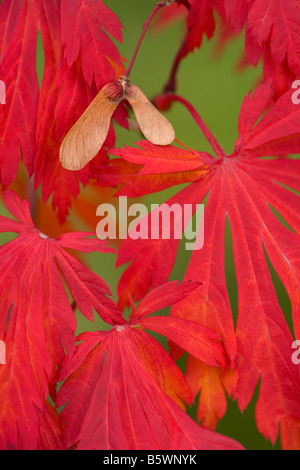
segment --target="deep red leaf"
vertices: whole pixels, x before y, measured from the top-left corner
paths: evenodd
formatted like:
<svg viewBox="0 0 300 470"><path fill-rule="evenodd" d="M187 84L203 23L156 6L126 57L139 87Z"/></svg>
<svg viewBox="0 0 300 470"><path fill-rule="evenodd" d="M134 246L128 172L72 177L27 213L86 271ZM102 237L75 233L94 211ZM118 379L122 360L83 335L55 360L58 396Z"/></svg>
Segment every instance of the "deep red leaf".
<svg viewBox="0 0 300 470"><path fill-rule="evenodd" d="M149 449L153 450L166 449L241 449L240 445L229 439L200 428L165 392L169 389L165 385L171 382L176 383L177 379L173 368L165 367L167 352L162 348L158 350L160 354L155 357L150 351L147 335L134 322L119 326L108 332L85 333L78 338L81 342L73 359L66 360L59 379L67 378L59 391L57 405L61 406L67 402L61 413L64 441L67 448L75 444L77 449L103 449L110 450Z"/></svg>
<svg viewBox="0 0 300 470"><path fill-rule="evenodd" d="M6 191L3 196L7 207L20 222L1 217L0 222L0 231L18 232L18 237L0 247L1 268L0 273L0 336L6 347L6 365L0 367L0 397L1 401L0 424L0 448L5 449L11 448L20 449L59 448L59 431L55 424L54 416L45 409L45 400L53 389L49 388L55 377L66 352L71 356L74 352L76 323L64 284L65 280L73 297L82 313L93 319L93 306L104 320L112 324L125 322L121 314L109 298L110 290L102 280L63 249L62 245L75 247L76 238L83 239L83 233L64 235L61 240L55 240L39 232L33 224L29 212L29 205L27 201L22 202L14 192ZM96 239L93 243L88 243L83 251L107 251L102 242ZM12 420L12 413L17 418Z"/></svg>
<svg viewBox="0 0 300 470"><path fill-rule="evenodd" d="M209 365L216 366L220 364L225 368L225 362L223 353L223 349L218 342L220 339L219 335L212 330L196 322L180 318L155 316L143 319L140 323L144 328L152 330L167 337L176 344L196 358L201 360Z"/></svg>
<svg viewBox="0 0 300 470"><path fill-rule="evenodd" d="M157 288L151 292L140 302L138 307L134 313L134 318L137 319L151 314L157 311L167 307L181 300L194 290L202 284L198 283L190 282L181 283L177 283L177 281L172 281L167 284L161 286Z"/></svg>
<svg viewBox="0 0 300 470"><path fill-rule="evenodd" d="M100 0L72 0L71 2L61 1L61 11L62 44L65 45L64 56L67 60L69 68L78 58L79 54L81 55L83 72L85 78L90 86L94 77L99 90L104 84L115 79L117 66L121 71L121 58L117 49L109 35L121 42L122 42L122 26L116 15Z"/></svg>
<svg viewBox="0 0 300 470"><path fill-rule="evenodd" d="M89 0L84 2L66 0L59 2L40 0L9 1L4 0L0 7L0 26L3 33L0 39L0 75L6 86L6 103L0 106L0 144L1 148L0 165L0 176L2 185L7 188L16 178L21 155L30 176L35 170L35 188L42 184L42 193L45 203L53 193L52 205L61 223L65 221L72 199L77 197L81 184L86 185L92 177L97 177L108 160L106 152L103 148L95 160L88 168L78 173L68 172L62 168L58 156L59 148L63 138L91 101L104 83L114 79L124 71L120 55L113 41L99 25L115 38L121 40L121 25L116 16L101 1ZM36 70L36 49L38 30L41 35L44 49L45 63L42 83L40 92ZM127 115L124 106L115 113L115 121L127 128ZM116 142L112 124L105 145L110 148Z"/></svg>
<svg viewBox="0 0 300 470"><path fill-rule="evenodd" d="M187 20L187 33L180 51L180 60L195 49L200 47L203 39L203 35L205 34L209 40L214 35L215 25L213 13L213 4L212 0L193 0L189 12Z"/></svg>
<svg viewBox="0 0 300 470"><path fill-rule="evenodd" d="M171 199L168 203L182 202L182 198L191 203L201 202L207 194L204 229L204 247L193 253L184 279L203 282L203 286L171 308L171 314L177 317L197 321L213 329L221 336L227 355L227 365L226 374L220 374L221 369L204 367L200 364L188 367L187 377L195 395L201 389L198 416L208 426L212 428L224 413L224 390L236 397L242 410L247 406L260 378L260 391L256 409L256 419L259 430L274 443L281 425L281 440L284 448L298 448L300 444L299 369L291 360L291 347L293 338L279 305L268 266L267 257L277 272L287 292L291 302L295 337L299 337L300 240L299 198L300 182L299 159L285 157L289 153L299 153L300 147L299 125L300 121L299 108L292 103L290 89L270 108L273 87L267 82L254 92L253 96L247 95L241 109L239 121L239 136L232 155L220 154L219 159L206 160L209 170L205 176L194 182ZM141 298L148 290L167 280L173 266L178 244L171 240L135 240L134 251L130 251L133 241L129 239L122 242L118 264L132 260L132 264L125 270L119 285L120 305L126 303L126 290L135 299ZM225 224L228 219L232 235L234 260L238 287L238 318L236 328L237 346L234 335L224 269ZM136 158L142 163L140 150L127 148L118 152L119 156L131 161ZM177 359L182 351L171 344L171 352ZM170 161L177 155L177 148L173 154L170 147L168 157ZM286 222L287 227L276 217L278 212ZM148 164L150 149L144 163ZM153 146L153 156L157 152ZM274 154L282 155L275 158Z"/></svg>
<svg viewBox="0 0 300 470"><path fill-rule="evenodd" d="M29 174L32 174L36 143L35 137L39 94L39 87L36 72L36 53L37 19L34 1L24 0L21 5L17 7L17 2L2 2L0 8L0 22L1 30L5 29L6 34L1 39L3 43L0 59L0 76L6 87L6 104L0 104L0 176L2 185L7 188L16 177L21 153Z"/></svg>

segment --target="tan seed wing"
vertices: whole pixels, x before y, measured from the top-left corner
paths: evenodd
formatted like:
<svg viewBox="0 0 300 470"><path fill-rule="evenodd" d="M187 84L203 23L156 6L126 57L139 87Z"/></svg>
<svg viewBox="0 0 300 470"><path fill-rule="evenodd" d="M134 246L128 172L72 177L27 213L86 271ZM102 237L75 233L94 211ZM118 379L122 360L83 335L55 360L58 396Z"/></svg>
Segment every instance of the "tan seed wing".
<svg viewBox="0 0 300 470"><path fill-rule="evenodd" d="M148 140L154 144L159 145L168 145L172 143L175 138L175 131L170 123L156 108L136 85L130 84L128 87L128 91L126 98L132 106L134 112L141 131Z"/></svg>
<svg viewBox="0 0 300 470"><path fill-rule="evenodd" d="M83 168L91 160L96 156L103 144L107 136L112 115L120 101L112 99L108 93L108 84L103 87L82 115L68 133L64 139L60 148L60 159L62 166L66 169L75 171Z"/></svg>

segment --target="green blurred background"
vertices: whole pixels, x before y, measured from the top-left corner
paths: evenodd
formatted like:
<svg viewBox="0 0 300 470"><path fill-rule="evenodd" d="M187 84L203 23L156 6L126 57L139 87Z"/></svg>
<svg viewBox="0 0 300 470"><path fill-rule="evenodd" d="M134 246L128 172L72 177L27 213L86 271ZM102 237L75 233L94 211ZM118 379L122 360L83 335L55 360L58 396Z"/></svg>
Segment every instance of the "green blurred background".
<svg viewBox="0 0 300 470"><path fill-rule="evenodd" d="M223 53L217 57L214 53L216 49L216 39L208 41L204 38L202 47L182 61L179 71L177 93L188 99L198 111L225 151L231 154L237 134L237 124L240 107L245 94L255 87L261 75L261 68L247 67L241 73L236 66L242 55L244 44L244 34L227 43ZM173 60L183 35L184 30L182 21L178 21L161 30L151 28L145 37L131 73L131 80L150 98L160 92L168 77ZM242 415L236 403L229 399L227 414L218 424L217 431L238 440L247 449L280 449L279 439L273 447L257 430L255 422L255 405L259 389L258 385L253 400ZM123 44L118 46L123 57L130 60L142 30L142 26L155 5L155 0L105 0L106 5L115 12L124 26L124 35ZM211 148L186 110L179 104L175 104L170 111L166 112L166 116L174 126L177 139L189 147L201 151L211 152ZM88 263L110 286L115 298L117 284L124 267L115 269L115 255L92 254L86 257ZM230 228L227 223L226 236L226 279L235 322L237 315L237 286L233 261ZM270 267L279 301L290 325L291 308L286 292L274 270ZM189 256L181 244L171 279L183 279ZM78 333L89 330L106 329L106 326L96 314L94 323L89 322L77 311ZM131 145L142 137L133 130L127 131L118 127L116 146ZM177 187L143 198L147 204L163 202L181 188ZM37 58L37 70L40 81L42 77L44 60L41 40L38 37ZM196 404L189 411L190 416L195 417ZM158 338L167 349L167 341L157 335ZM179 364L184 371L184 359ZM1 238L2 243L8 240L6 236ZM2 208L1 213L8 214ZM164 313L169 313L167 308Z"/></svg>

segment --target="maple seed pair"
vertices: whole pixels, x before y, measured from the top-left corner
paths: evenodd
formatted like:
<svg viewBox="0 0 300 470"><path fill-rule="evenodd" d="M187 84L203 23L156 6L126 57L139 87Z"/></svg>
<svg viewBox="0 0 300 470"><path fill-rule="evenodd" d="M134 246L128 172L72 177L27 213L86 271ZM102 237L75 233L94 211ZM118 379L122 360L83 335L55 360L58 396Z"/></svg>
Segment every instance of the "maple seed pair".
<svg viewBox="0 0 300 470"><path fill-rule="evenodd" d="M175 135L174 129L167 119L157 110L137 86L129 82L128 78L124 77L120 77L120 79L108 83L103 87L89 106L65 137L60 148L60 160L64 168L70 170L80 170L91 160L96 156L103 144L108 134L111 118L119 103L125 99L129 102L133 109L141 131L148 140L154 144L159 145L167 145L173 142Z"/></svg>

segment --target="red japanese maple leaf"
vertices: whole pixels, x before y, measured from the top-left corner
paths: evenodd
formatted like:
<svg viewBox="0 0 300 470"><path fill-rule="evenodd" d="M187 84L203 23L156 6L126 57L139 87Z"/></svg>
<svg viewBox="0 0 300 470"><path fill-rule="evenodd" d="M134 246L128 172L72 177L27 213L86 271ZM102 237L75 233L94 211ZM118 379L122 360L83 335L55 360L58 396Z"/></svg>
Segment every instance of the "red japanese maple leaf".
<svg viewBox="0 0 300 470"><path fill-rule="evenodd" d="M117 48L108 36L108 34L122 43L122 25L117 17L101 0L96 2L94 1L72 0L72 2L61 1L61 26L62 44L65 45L64 52L64 56L67 60L69 68L76 61L81 51L83 75L90 86L94 77L99 90L106 83L115 79L116 75L115 69L122 67L120 55Z"/></svg>
<svg viewBox="0 0 300 470"><path fill-rule="evenodd" d="M224 4L225 16L237 34L246 23L246 34L245 49L248 60L256 66L260 57L263 57L265 78L271 78L277 86L275 91L279 96L289 88L294 77L300 73L300 3L287 0L249 0L246 2L239 0L225 0Z"/></svg>
<svg viewBox="0 0 300 470"><path fill-rule="evenodd" d="M300 73L300 5L298 1L293 2L285 0L192 0L187 24L188 30L187 50L191 51L194 47L200 47L199 37L204 33L209 37L213 34L213 22L212 9L215 8L224 19L229 22L235 33L239 32L246 23L246 53L249 61L256 65L266 47L270 47L271 55L274 64L282 65L286 62L287 67L296 75Z"/></svg>
<svg viewBox="0 0 300 470"><path fill-rule="evenodd" d="M123 323L123 318L109 296L111 292L105 282L67 252L66 248L86 252L98 251L105 252L112 251L100 240L88 238L91 234L82 232L66 233L57 239L49 238L34 226L30 215L28 200L21 201L17 195L10 191L4 191L4 199L7 209L18 221L0 216L0 232L17 232L16 238L0 247L1 268L0 273L0 336L6 347L6 365L0 367L0 445L1 449L14 448L35 449L58 444L59 431L56 425L55 411L51 411L45 401L49 393L49 386L54 379L66 352L72 357L75 347L75 336L76 322L64 283L68 286L71 295L81 312L89 319L93 320L93 308L106 321L112 324Z"/></svg>
<svg viewBox="0 0 300 470"><path fill-rule="evenodd" d="M153 191L152 182L155 182L154 191L165 188L168 181L193 182L168 201L168 204L198 204L208 195L205 211L205 246L192 254L185 278L203 282L203 286L172 308L171 313L175 317L194 319L214 329L221 335L227 354L227 375L215 367L208 367L190 358L187 365L187 377L196 395L201 388L198 416L211 429L226 411L225 389L236 397L241 411L246 408L260 378L260 391L256 409L256 420L259 431L274 443L280 426L283 448L300 448L300 402L299 369L291 360L292 337L277 299L267 262L268 257L286 289L292 305L293 322L296 339L300 334L300 279L299 202L300 174L299 160L285 156L300 151L300 107L292 104L291 91L285 93L267 113L261 117L270 102L273 89L267 81L254 92L253 96L247 95L242 106L239 119L239 136L232 154L226 155L194 110L184 99L171 94L167 99L180 101L187 106L210 141L218 158L195 151L182 151L171 146L163 149L141 142L142 149L134 148L116 149L113 153L130 162L144 165L137 175L134 187L134 175L118 194L133 197ZM174 263L179 240L133 240L129 238L122 243L118 258L118 265L132 261L119 282L120 307L127 303L126 290L136 299L142 298L148 290L167 280ZM226 219L230 224L232 235L234 260L238 286L238 319L234 335L224 269L224 241ZM273 209L283 216L287 226L283 225L274 213ZM177 347L172 349L175 359L180 353ZM233 370L238 372L238 384ZM147 222L151 225L151 213Z"/></svg>
<svg viewBox="0 0 300 470"><path fill-rule="evenodd" d="M168 8L164 8L159 11L155 17L153 24L153 28L158 31L160 28L164 28L165 26L170 24L178 20L186 17L189 9L190 8L190 4L189 0L184 0L180 3L175 1L168 6Z"/></svg>
<svg viewBox="0 0 300 470"><path fill-rule="evenodd" d="M198 48L202 45L203 36L206 35L208 39L211 39L215 30L215 22L213 13L214 5L214 0L174 0L176 4L185 6L188 12L186 23L186 32L179 48L176 54L169 79L164 88L165 92L174 92L176 87L176 73L180 64L181 60L196 48ZM163 15L166 15L165 20L168 20L168 15L161 11L161 21L164 21ZM177 9L177 16L182 16L182 9ZM173 16L174 18L175 7L173 4Z"/></svg>
<svg viewBox="0 0 300 470"><path fill-rule="evenodd" d="M251 63L256 66L261 56L263 60L264 79L271 79L276 86L273 97L275 100L290 88L292 81L300 74L300 2L287 0L184 0L177 0L172 7L173 16L183 11L175 8L175 4L185 6L187 11L186 31L184 39L175 58L169 81L165 87L165 91L174 91L176 82L175 75L181 60L196 48L200 48L204 34L209 39L215 34L215 10L218 14L221 26L226 33L222 38L225 42L230 35L239 33L246 26L244 63ZM167 13L161 12L161 22L169 20ZM218 41L216 48L220 49L223 45Z"/></svg>
<svg viewBox="0 0 300 470"><path fill-rule="evenodd" d="M86 185L92 177L96 177L107 162L107 154L103 148L93 163L80 172L76 173L64 170L59 161L59 147L64 137L103 85L119 76L124 71L120 55L113 41L100 26L105 26L106 32L119 41L122 39L121 24L115 14L101 1L96 0L51 2L44 0L3 1L0 6L0 26L3 33L0 39L0 75L6 86L6 104L0 106L0 176L3 187L7 188L16 177L21 155L30 176L35 172L35 188L42 184L42 193L45 203L53 193L52 205L58 214L60 222L64 222L73 198L78 195L81 183ZM40 91L36 71L36 44L38 31L40 31L44 47L45 65L41 89ZM120 106L114 117L116 122L127 128L126 111ZM116 142L112 124L105 146L110 147Z"/></svg>
<svg viewBox="0 0 300 470"><path fill-rule="evenodd" d="M0 106L0 140L1 152L0 163L1 183L6 188L16 177L21 149L22 157L30 175L33 171L33 165L36 148L35 134L36 128L39 93L39 87L36 72L36 54L37 18L35 14L35 3L26 0L21 4L15 1L5 0L0 4L0 30L7 32L1 38L0 72L1 80L6 84L6 104Z"/></svg>
<svg viewBox="0 0 300 470"><path fill-rule="evenodd" d="M210 364L216 360L222 361L222 348L218 342L218 336L211 330L193 321L160 316L148 317L154 312L184 298L200 284L196 283L181 283L172 282L158 288L143 299L137 309L134 308L129 320L107 332L82 333L77 339L81 341L73 358L66 357L59 378L61 380L68 377L58 392L57 407L66 404L60 415L63 431L64 444L66 448L76 445L77 449L137 450L176 449L242 449L239 444L228 438L200 428L184 411L182 400L190 404L191 397L190 391L181 372L161 345L143 330L150 329L165 335L188 350L195 356Z"/></svg>
<svg viewBox="0 0 300 470"><path fill-rule="evenodd" d="M300 6L299 2L291 2L287 0L270 1L262 0L253 1L247 17L247 35L252 39L249 39L250 44L246 42L246 50L249 58L256 61L255 54L261 52L265 44L269 43L273 59L276 64L282 64L286 58L290 69L297 75L300 71ZM254 42L256 51L251 47Z"/></svg>
<svg viewBox="0 0 300 470"><path fill-rule="evenodd" d="M215 24L213 14L213 5L211 0L192 0L187 20L187 33L182 46L179 59L181 60L183 58L189 53L195 49L200 47L202 42L203 35L205 34L209 40L213 36L215 28Z"/></svg>

